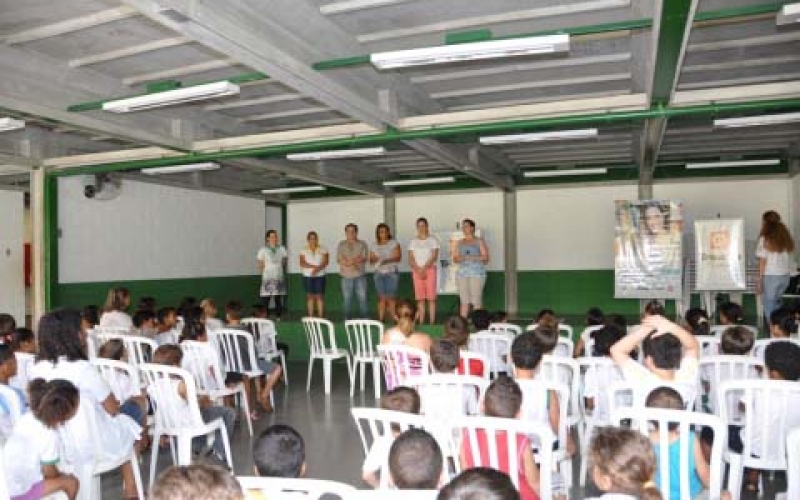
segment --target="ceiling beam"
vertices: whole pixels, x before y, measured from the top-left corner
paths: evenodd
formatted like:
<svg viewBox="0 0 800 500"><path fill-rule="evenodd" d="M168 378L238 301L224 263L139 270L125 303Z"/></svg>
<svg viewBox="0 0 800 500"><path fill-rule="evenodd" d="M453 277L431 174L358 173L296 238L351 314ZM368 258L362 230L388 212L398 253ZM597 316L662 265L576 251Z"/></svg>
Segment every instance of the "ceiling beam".
<svg viewBox="0 0 800 500"><path fill-rule="evenodd" d="M142 83L168 79L200 73L233 66L238 65L237 61L230 59L215 59L199 63L183 66L173 67L169 69L126 77L122 80L124 84L130 86L136 85Z"/></svg>
<svg viewBox="0 0 800 500"><path fill-rule="evenodd" d="M283 198L269 197L260 193L250 193L217 187L205 183L198 185L192 182L184 182L167 178L167 176L161 176L147 175L135 172L126 172L119 175L124 179L128 179L133 181L191 190L215 193L264 200L268 202L284 204L287 202Z"/></svg>
<svg viewBox="0 0 800 500"><path fill-rule="evenodd" d="M179 36L177 37L167 38L105 52L73 59L69 61L68 65L75 68L95 64L112 61L128 57L134 56L187 44L192 42L189 38Z"/></svg>
<svg viewBox="0 0 800 500"><path fill-rule="evenodd" d="M6 36L3 40L5 44L10 45L25 43L75 32L104 24L129 18L138 15L137 11L127 6L118 7L62 21L25 30Z"/></svg>
<svg viewBox="0 0 800 500"><path fill-rule="evenodd" d="M396 5L420 0L342 0L321 5L319 9L321 14L328 15L340 14L375 8Z"/></svg>

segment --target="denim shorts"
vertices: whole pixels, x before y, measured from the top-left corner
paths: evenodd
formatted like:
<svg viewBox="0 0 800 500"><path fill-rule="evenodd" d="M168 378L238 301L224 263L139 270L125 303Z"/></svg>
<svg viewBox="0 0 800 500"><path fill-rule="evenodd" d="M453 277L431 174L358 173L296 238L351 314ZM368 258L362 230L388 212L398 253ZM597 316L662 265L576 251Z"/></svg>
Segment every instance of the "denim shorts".
<svg viewBox="0 0 800 500"><path fill-rule="evenodd" d="M388 273L374 273L374 282L378 295L386 297L393 297L396 295L399 281L399 274L395 272Z"/></svg>
<svg viewBox="0 0 800 500"><path fill-rule="evenodd" d="M325 291L325 287L326 281L325 276L304 276L303 281L305 290L307 295L324 295Z"/></svg>

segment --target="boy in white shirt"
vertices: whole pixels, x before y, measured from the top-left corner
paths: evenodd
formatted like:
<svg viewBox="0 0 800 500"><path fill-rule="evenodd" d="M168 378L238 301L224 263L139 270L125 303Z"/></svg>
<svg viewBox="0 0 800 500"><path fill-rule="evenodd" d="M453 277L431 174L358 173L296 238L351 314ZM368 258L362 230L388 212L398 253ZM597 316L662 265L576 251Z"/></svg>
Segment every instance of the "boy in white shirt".
<svg viewBox="0 0 800 500"><path fill-rule="evenodd" d="M460 359L460 352L457 346L452 341L446 340L436 340L431 344L430 353L430 359L434 372L440 374L456 374L457 369ZM423 413L429 413L430 407L426 412L426 407L432 406L439 409L443 408L442 396L447 396L448 401L460 406L460 413L464 415L477 415L477 395L474 387L464 385L459 403L450 397L451 395L438 394L438 391L434 391L429 398L424 393L420 395L423 402ZM432 401L433 405L424 403L426 399L430 400L432 398L439 399L439 401ZM452 407L447 409L452 411L457 409ZM442 415L437 415L437 417L442 417Z"/></svg>

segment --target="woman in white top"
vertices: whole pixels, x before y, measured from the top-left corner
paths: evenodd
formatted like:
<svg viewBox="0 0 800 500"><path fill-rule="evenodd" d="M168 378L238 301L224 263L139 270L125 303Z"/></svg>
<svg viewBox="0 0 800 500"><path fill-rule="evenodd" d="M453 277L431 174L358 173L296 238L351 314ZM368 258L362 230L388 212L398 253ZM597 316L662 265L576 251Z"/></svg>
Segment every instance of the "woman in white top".
<svg viewBox="0 0 800 500"><path fill-rule="evenodd" d="M318 317L324 317L324 297L326 281L325 274L325 270L329 263L329 251L318 243L318 235L316 231L310 231L307 235L307 241L308 245L302 250L299 257L300 265L302 269L304 287L306 292L307 314L311 317L315 317L315 304Z"/></svg>
<svg viewBox="0 0 800 500"><path fill-rule="evenodd" d="M789 285L790 275L792 273L794 242L787 228L781 221L780 215L774 211L768 211L763 214L763 221L756 252L759 265L759 278L757 282L757 293L761 294L765 317L769 318L772 312L780 306L782 295Z"/></svg>
<svg viewBox="0 0 800 500"><path fill-rule="evenodd" d="M142 418L142 409L133 401L121 406L108 385L98 372L86 359L81 347L80 336L81 314L76 310L57 310L44 315L40 320L38 331L39 355L31 371L31 378L42 378L46 380L63 379L72 382L80 390L82 402L78 414L59 431L62 435L68 461L80 468L97 461L110 461L119 460L130 455L142 429L138 423ZM126 462L121 468L125 498L136 497L136 490L131 462ZM90 411L94 413L95 429L87 426ZM101 447L101 457L95 457L94 441Z"/></svg>
<svg viewBox="0 0 800 500"><path fill-rule="evenodd" d="M396 296L399 280L398 264L402 258L402 253L399 243L393 239L388 224L381 223L376 226L376 241L371 245L369 259L374 268L374 282L378 296L378 321L384 321L387 310L390 317L395 317Z"/></svg>
<svg viewBox="0 0 800 500"><path fill-rule="evenodd" d="M258 266L262 274L262 282L260 290L260 295L265 307L269 312L269 304L273 298L275 302L275 313L278 320L281 316L284 308L284 303L287 292L285 278L285 270L287 259L287 250L279 243L278 232L270 228L266 233L266 245L259 250L257 256Z"/></svg>
<svg viewBox="0 0 800 500"><path fill-rule="evenodd" d="M437 288L437 263L439 255L440 244L437 238L429 233L428 221L423 216L416 220L417 236L409 243L409 263L412 273L415 297L417 301L418 319L420 323L424 323L426 299L428 303L430 325L435 323Z"/></svg>
<svg viewBox="0 0 800 500"><path fill-rule="evenodd" d="M126 311L130 305L131 300L129 290L123 287L109 289L101 317L98 324L102 328L108 328L123 329L129 331L133 330L133 324L131 316Z"/></svg>

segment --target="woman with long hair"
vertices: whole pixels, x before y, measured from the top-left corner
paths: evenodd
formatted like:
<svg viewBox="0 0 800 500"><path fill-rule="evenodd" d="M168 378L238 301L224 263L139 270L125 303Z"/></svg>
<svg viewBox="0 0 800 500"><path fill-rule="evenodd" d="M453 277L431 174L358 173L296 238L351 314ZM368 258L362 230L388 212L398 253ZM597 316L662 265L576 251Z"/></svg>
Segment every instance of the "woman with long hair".
<svg viewBox="0 0 800 500"><path fill-rule="evenodd" d="M489 260L488 248L484 240L475 235L476 226L472 219L465 218L461 224L464 238L455 243L451 253L453 261L459 264L456 280L460 299L460 313L462 317L467 318L470 311L470 305L474 310L483 308L482 294L487 274L486 266Z"/></svg>
<svg viewBox="0 0 800 500"><path fill-rule="evenodd" d="M131 299L129 289L122 287L115 287L108 291L107 296L99 322L99 327L110 328L116 328L132 330L133 326L132 317L125 311L130 307Z"/></svg>
<svg viewBox="0 0 800 500"><path fill-rule="evenodd" d="M395 298L399 281L399 271L398 264L402 258L402 253L399 243L393 239L389 226L383 222L376 226L376 241L371 245L369 259L374 268L374 282L378 296L378 320L383 322L387 315L391 318L395 318Z"/></svg>
<svg viewBox="0 0 800 500"><path fill-rule="evenodd" d="M781 220L780 215L776 212L771 210L764 213L762 217L762 226L759 237L756 253L759 266L759 277L757 281L757 293L761 295L765 317L769 318L773 311L780 306L781 298L789 283L793 262L794 242L788 230Z"/></svg>

